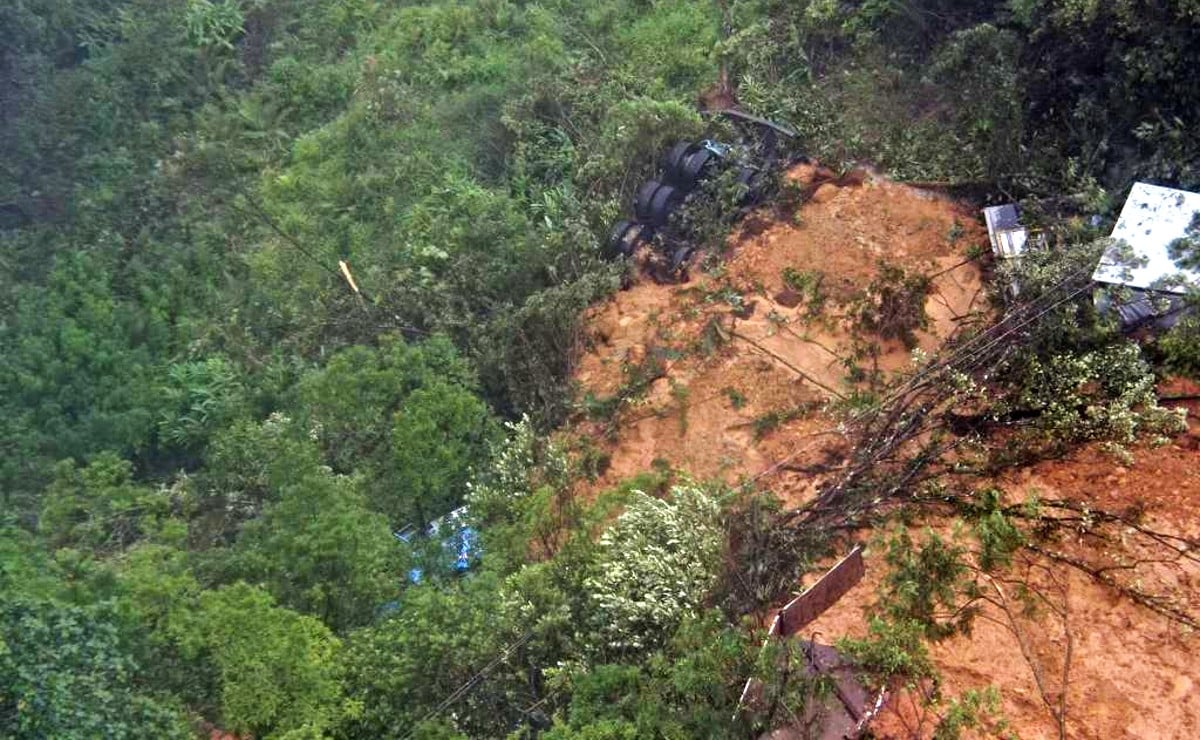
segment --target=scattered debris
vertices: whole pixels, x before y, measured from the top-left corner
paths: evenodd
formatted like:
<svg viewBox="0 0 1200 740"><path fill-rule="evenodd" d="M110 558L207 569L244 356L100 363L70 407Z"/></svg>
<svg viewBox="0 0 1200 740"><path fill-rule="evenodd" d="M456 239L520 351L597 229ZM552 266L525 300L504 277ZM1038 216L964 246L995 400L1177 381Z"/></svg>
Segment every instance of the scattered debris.
<svg viewBox="0 0 1200 740"><path fill-rule="evenodd" d="M785 507L800 507L849 474L845 431L821 407L833 397L789 367L842 391L855 348L839 308L877 277L879 260L887 259L913 272L936 276L925 308L931 319L929 331L918 331L919 348L932 353L966 321L981 327L988 314L978 265L963 258L987 244L982 221L954 201L869 174L860 182L843 182L815 163L795 166L786 174L803 193L823 192L795 209L757 210L728 239L726 258L710 270L697 270L687 287L640 282L589 313L590 342L574 373L582 392L602 399L614 394L647 357L661 356L661 373L603 423L579 417L570 431L586 435L605 453L607 467L594 484L596 491L637 473L665 465L704 478L757 482L782 497ZM1103 738L1112 727L1126 727L1131 736L1194 735L1200 730L1199 705L1186 699L1200 682L1193 656L1195 637L1179 625L1148 617L1145 608L1117 597L1111 589L1058 562L1037 560L1033 566L1070 585L1072 651L1070 705L1089 708L1070 717L1072 735ZM1068 499L1148 518L1161 528L1193 539L1200 534L1194 506L1200 487L1194 462L1200 428L1193 421L1191 434L1163 446L1132 450L1136 465L1115 468L1112 455L1096 444L1068 458L1010 471L994 483L1008 492L1013 506L1033 495L1039 500ZM1010 630L993 621L979 620L974 633L932 647L947 697L994 684L1000 688L1003 711L1018 736L1050 736L1049 719L1030 668ZM1081 541L1063 540L1063 554L1111 569L1117 578L1141 579L1156 592L1175 593L1195 611L1196 563L1139 563L1132 572L1116 550L1081 529ZM862 596L880 576L873 567L860 586L805 628L819 642L866 635ZM1067 637L1033 619L1022 627L1040 664L1057 670ZM878 356L857 363L889 373L910 367L911 354L898 342L883 342ZM887 725L892 708L870 726L878 736L895 736ZM1066 294L1088 294L1090 265ZM1188 231L1188 210L1161 248ZM1019 310L998 328L1018 330L1024 321ZM1184 405L1197 388L1174 388ZM751 301L759 305L747 318L737 318ZM1034 248L1038 233L1028 232L1025 247ZM799 666L799 633L791 643Z"/></svg>
<svg viewBox="0 0 1200 740"><path fill-rule="evenodd" d="M672 217L704 183L723 170L737 168L733 179L743 192L738 207L746 207L758 202L768 182L768 173L778 160L780 137L795 138L795 132L778 124L734 110L719 110L711 113L729 119L742 131L742 140L733 145L710 139L694 142L678 142L664 155L657 179L648 180L639 187L633 202L634 219L621 219L612 226L604 248L604 256L609 259L632 258L641 245L652 245L650 262L659 278L665 281L680 278L696 247L673 227ZM807 160L801 156L792 161Z"/></svg>
<svg viewBox="0 0 1200 740"><path fill-rule="evenodd" d="M478 531L468 524L468 507L463 506L432 522L422 534L412 524L392 532L395 538L411 549L416 564L408 572L409 581L414 584L421 582L430 564L425 563L428 556L422 544L426 542L438 542L437 561L433 566L437 570L444 569L456 574L468 571L480 559L481 551Z"/></svg>
<svg viewBox="0 0 1200 740"><path fill-rule="evenodd" d="M854 330L845 307L879 276L881 259L902 267L907 273L930 275L931 290L924 303L929 327L915 331L919 350L933 352L961 326L984 322L989 309L979 265L965 256L988 244L983 225L968 209L950 199L893 182L864 171L862 177L842 178L815 163L790 167L784 177L802 192L822 187L829 195L823 202L807 200L798 206L755 210L727 240L725 257L710 269L695 270L687 286L641 281L588 311L588 344L574 371L582 399L611 400L628 387L634 371L658 350L662 372L610 416L579 419L570 432L584 434L603 449L608 465L594 484L597 491L664 462L701 478L719 478L731 483L758 475L786 457L796 467L821 466L840 438L825 432L837 422L822 412L823 403L849 391L847 376L857 366L868 377L910 368L913 354L900 340L881 340ZM791 476L773 489L789 505L798 505L815 494L815 478ZM670 391L677 386L689 390L686 398ZM731 388L739 401L729 402Z"/></svg>
<svg viewBox="0 0 1200 740"><path fill-rule="evenodd" d="M812 586L781 609L773 626L775 633L781 636L792 636L812 622L862 580L865 570L861 546L856 546L851 552L828 571Z"/></svg>
<svg viewBox="0 0 1200 740"><path fill-rule="evenodd" d="M1177 262L1172 248L1181 240L1200 237L1200 194L1138 182L1134 185L1111 236L1115 242L1101 259L1092 278L1105 289L1096 292L1096 304L1102 309L1115 308L1124 328L1128 330L1149 326L1165 329L1174 326L1186 311L1184 296L1188 291L1200 288L1200 270L1183 268Z"/></svg>
<svg viewBox="0 0 1200 740"><path fill-rule="evenodd" d="M771 740L813 737L812 731L819 725L817 736L825 740L840 740L862 736L871 720L883 704L884 692L870 692L861 682L852 663L831 646L820 644L813 640L803 640L795 644L803 658L799 671L806 677L824 676L832 680L834 693L792 725L777 729L765 736ZM778 612L768 632L766 645L775 640L788 640L835 603L860 581L865 573L861 546L856 546L849 554L835 565L812 586ZM741 706L754 706L762 702L764 686L754 678L746 682L740 702Z"/></svg>

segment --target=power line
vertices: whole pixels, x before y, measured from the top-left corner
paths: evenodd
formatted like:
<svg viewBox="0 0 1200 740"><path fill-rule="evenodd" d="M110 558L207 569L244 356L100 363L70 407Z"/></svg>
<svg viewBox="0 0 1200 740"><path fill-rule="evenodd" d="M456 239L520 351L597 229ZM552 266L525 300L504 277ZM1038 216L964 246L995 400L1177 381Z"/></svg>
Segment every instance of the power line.
<svg viewBox="0 0 1200 740"><path fill-rule="evenodd" d="M476 688L488 675L493 670L507 659L511 652L529 642L533 636L533 631L529 630L520 638L507 646L500 654L462 684L417 722L406 736L406 740L415 737L418 727L443 712L464 696Z"/></svg>
<svg viewBox="0 0 1200 740"><path fill-rule="evenodd" d="M936 374L953 367L965 358L973 361L983 356L999 343L1087 290L1086 285L1040 308L1032 315L1010 314L995 325L966 341L947 358L923 369L886 397L853 414L860 419L873 412L881 411L884 406ZM460 685L420 719L405 738L415 738L418 726L441 714L480 685L492 671L507 660L513 651L527 644L534 637L531 629L520 638L506 646L502 652ZM1083 273L1083 268L1063 279L1021 310L1027 313L1035 306L1065 289ZM792 454L747 481L747 485L777 470L789 461L813 446L811 445ZM1015 316L1020 318L1014 325L1009 321Z"/></svg>
<svg viewBox="0 0 1200 740"><path fill-rule="evenodd" d="M956 348L949 356L922 369L886 396L852 413L850 420L854 422L861 421L871 414L881 411L883 407L940 373L957 366L961 361L970 363L984 356L996 345L1089 289L1090 282L1055 300L1059 292L1065 290L1076 280L1092 268L1085 266L1074 271L1017 311L1009 314L988 329L972 337ZM815 442L786 456L747 480L744 486L748 487L759 480L778 471L784 466L817 446ZM840 424L809 435L815 437L838 433ZM1035 313L1024 316L1037 308Z"/></svg>

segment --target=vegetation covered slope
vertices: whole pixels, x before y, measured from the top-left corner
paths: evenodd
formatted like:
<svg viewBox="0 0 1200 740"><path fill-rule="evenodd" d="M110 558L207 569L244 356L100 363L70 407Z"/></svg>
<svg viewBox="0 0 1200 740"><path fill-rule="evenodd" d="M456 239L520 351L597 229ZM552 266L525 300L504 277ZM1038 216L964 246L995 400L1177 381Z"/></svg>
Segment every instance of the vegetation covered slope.
<svg viewBox="0 0 1200 740"><path fill-rule="evenodd" d="M621 270L598 261L598 239L669 144L704 130L696 100L727 71L742 106L801 130L806 150L833 164L866 159L903 178L968 182L1026 197L1047 218L1108 213L1135 176L1184 187L1200 186L1200 146L1194 141L1199 10L1192 0L835 1L443 0L421 3L362 0L15 0L0 8L0 735L30 737L188 735L211 725L261 737L551 734L613 736L738 734L772 717L731 717L741 679L774 666L768 655L757 668L749 636L706 595L721 567L723 496L687 482L671 488L660 470L586 507L571 496L580 468L537 437L571 412L570 372L581 309L618 286ZM468 499L484 533L485 562L467 579L431 572L420 586L406 583L410 554L390 533L405 523L421 527ZM1158 358L1184 371L1199 367L1195 326L1186 325L1157 345ZM775 707L797 710L813 687L795 687ZM690 590L647 601L677 581ZM1047 348L1082 339L1063 330Z"/></svg>

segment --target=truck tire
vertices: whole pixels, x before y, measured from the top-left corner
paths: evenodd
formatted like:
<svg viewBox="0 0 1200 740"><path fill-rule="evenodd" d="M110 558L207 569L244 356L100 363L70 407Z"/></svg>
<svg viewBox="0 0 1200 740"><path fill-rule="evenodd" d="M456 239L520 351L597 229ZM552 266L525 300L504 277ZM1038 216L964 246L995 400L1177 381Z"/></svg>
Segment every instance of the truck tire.
<svg viewBox="0 0 1200 740"><path fill-rule="evenodd" d="M687 156L696 150L696 145L691 142L683 141L674 145L668 152L662 162L664 175L666 179L672 179L675 174L680 171L683 163Z"/></svg>
<svg viewBox="0 0 1200 740"><path fill-rule="evenodd" d="M671 213L681 205L685 197L685 193L673 186L663 184L654 193L650 205L648 222L655 226L660 227L664 226L668 223Z"/></svg>
<svg viewBox="0 0 1200 740"><path fill-rule="evenodd" d="M611 260L621 257L629 257L633 254L642 235L642 225L626 220L620 220L615 223L609 233L609 237L605 244L604 257Z"/></svg>
<svg viewBox="0 0 1200 740"><path fill-rule="evenodd" d="M743 167L737 172L736 182L740 185L745 186L746 190L739 202L741 204L750 203L758 198L761 185L758 171L752 167Z"/></svg>
<svg viewBox="0 0 1200 740"><path fill-rule="evenodd" d="M695 188L706 176L706 171L715 156L707 149L700 149L689 155L683 162L677 173L675 184L686 192Z"/></svg>
<svg viewBox="0 0 1200 740"><path fill-rule="evenodd" d="M634 204L634 209L637 219L641 221L651 222L651 205L655 194L663 184L656 180L649 180L641 185L638 189Z"/></svg>
<svg viewBox="0 0 1200 740"><path fill-rule="evenodd" d="M682 247L675 250L672 255L670 268L672 272L677 272L686 268L688 262L696 250L692 247Z"/></svg>

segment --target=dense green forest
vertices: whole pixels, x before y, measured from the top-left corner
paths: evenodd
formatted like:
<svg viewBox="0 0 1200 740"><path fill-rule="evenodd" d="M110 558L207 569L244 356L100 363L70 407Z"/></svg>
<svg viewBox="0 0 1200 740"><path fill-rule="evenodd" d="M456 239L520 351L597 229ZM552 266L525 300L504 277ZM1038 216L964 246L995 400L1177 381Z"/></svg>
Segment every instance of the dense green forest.
<svg viewBox="0 0 1200 740"><path fill-rule="evenodd" d="M1094 214L1110 219L1134 179L1200 188L1200 4L1194 0L393 0L5 0L0 9L0 737L189 737L216 729L253 737L743 737L773 720L734 712L744 677L774 669L723 593L727 526L754 513L733 492L653 470L585 505L571 494L587 471L546 436L573 411L569 374L583 309L619 288L627 268L600 259L604 235L670 143L705 130L698 100L726 71L742 109L793 126L805 152L836 168L868 161L896 179L953 182L1021 199L1047 226ZM482 562L461 578L431 555L418 585L407 578L415 555L392 535L405 524L419 529L466 502L482 539ZM1200 328L1186 322L1151 348L1150 358L1179 372L1200 368ZM802 706L811 687L792 687L779 706Z"/></svg>

